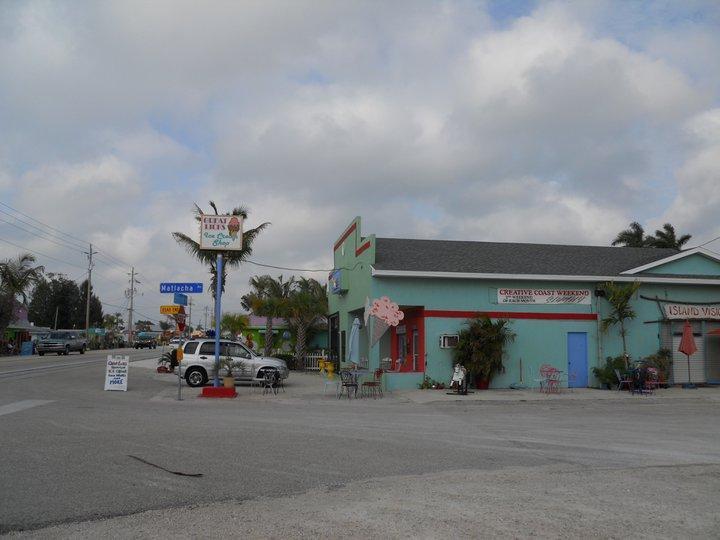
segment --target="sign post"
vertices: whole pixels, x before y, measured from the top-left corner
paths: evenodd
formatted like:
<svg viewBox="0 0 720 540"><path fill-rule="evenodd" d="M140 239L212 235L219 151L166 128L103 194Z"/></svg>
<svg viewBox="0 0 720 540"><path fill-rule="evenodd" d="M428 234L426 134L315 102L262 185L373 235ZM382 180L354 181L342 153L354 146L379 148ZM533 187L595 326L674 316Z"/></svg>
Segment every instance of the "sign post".
<svg viewBox="0 0 720 540"><path fill-rule="evenodd" d="M215 313L215 371L214 386L219 388L220 384L219 378L220 358L220 337L221 307L222 282L223 255L221 251L217 256L216 271L217 269L216 290Z"/></svg>

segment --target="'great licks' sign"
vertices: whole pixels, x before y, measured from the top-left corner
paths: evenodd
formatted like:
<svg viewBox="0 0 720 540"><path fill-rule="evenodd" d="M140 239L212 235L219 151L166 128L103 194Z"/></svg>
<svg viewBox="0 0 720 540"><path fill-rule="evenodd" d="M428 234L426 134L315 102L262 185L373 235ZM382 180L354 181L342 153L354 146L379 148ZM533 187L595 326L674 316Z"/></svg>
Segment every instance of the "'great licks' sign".
<svg viewBox="0 0 720 540"><path fill-rule="evenodd" d="M242 230L243 220L242 216L228 215L208 215L202 214L200 221L200 248L205 250L237 251L242 249Z"/></svg>
<svg viewBox="0 0 720 540"><path fill-rule="evenodd" d="M500 288L498 291L498 304L591 304L591 291L588 289L535 289L531 288L523 289Z"/></svg>

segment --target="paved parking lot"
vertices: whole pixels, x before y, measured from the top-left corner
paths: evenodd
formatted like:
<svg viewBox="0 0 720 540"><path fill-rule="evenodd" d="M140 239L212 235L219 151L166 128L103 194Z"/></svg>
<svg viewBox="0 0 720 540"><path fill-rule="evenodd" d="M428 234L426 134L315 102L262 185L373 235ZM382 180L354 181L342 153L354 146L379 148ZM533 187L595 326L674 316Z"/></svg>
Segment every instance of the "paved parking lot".
<svg viewBox="0 0 720 540"><path fill-rule="evenodd" d="M128 393L102 392L102 365L92 365L10 381L0 378L0 406L12 412L0 416L1 458L0 531L32 537L217 537L230 534L254 537L365 536L438 538L492 536L591 537L717 537L719 525L714 508L720 488L720 432L717 425L720 392L710 389L688 394L672 391L651 398L587 391L556 399L535 400L536 394L453 399L432 391L395 393L381 400L340 401L322 395L323 386L317 375L292 374L285 393L268 397L241 386L236 400L206 400L194 397L199 391L183 387L184 401L177 401L176 378L152 372L153 361L131 363ZM19 401L44 403L17 410Z"/></svg>

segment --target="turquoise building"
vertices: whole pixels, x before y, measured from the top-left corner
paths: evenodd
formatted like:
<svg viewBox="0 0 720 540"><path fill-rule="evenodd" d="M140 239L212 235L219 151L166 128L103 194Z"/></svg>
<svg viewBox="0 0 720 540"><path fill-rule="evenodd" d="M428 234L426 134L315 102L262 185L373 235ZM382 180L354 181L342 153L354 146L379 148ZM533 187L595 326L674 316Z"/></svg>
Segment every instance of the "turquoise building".
<svg viewBox="0 0 720 540"><path fill-rule="evenodd" d="M688 382L687 358L677 351L684 322L690 320L698 351L690 357L690 379L695 383L720 384L720 256L700 247L681 252L671 249L610 247L381 238L362 234L360 217L355 218L333 245L334 268L329 281L329 336L331 355L342 365L346 364L351 328L356 319L360 322L359 357L372 369L386 366L388 357L398 372L386 374L389 388L414 389L426 376L442 382L451 378L455 338L467 319L481 315L509 320L517 337L507 350L505 370L491 381L491 388L506 388L517 382L534 387L541 364L550 364L567 374L567 385L577 387L598 386L591 368L604 365L606 357L620 356L624 350L617 325L603 332L600 321L611 312L603 289L608 282L623 283L640 282L640 289L631 302L637 316L626 322L628 355L633 359L645 358L663 348L672 351L671 383ZM390 328L372 348L363 316L366 302L387 295L405 314L399 326Z"/></svg>

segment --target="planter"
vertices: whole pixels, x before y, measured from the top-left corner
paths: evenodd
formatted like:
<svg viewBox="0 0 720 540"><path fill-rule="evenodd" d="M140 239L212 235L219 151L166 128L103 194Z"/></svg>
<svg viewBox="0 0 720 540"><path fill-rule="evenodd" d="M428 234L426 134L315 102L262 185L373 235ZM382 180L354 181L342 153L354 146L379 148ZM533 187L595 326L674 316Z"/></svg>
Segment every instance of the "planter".
<svg viewBox="0 0 720 540"><path fill-rule="evenodd" d="M237 395L234 388L216 387L203 387L200 397L215 398L235 398Z"/></svg>
<svg viewBox="0 0 720 540"><path fill-rule="evenodd" d="M235 381L233 377L223 377L223 384L224 388L230 388L234 389L235 387Z"/></svg>
<svg viewBox="0 0 720 540"><path fill-rule="evenodd" d="M477 390L486 390L489 388L490 380L488 379L481 378L480 376L476 376L475 379L475 386Z"/></svg>

